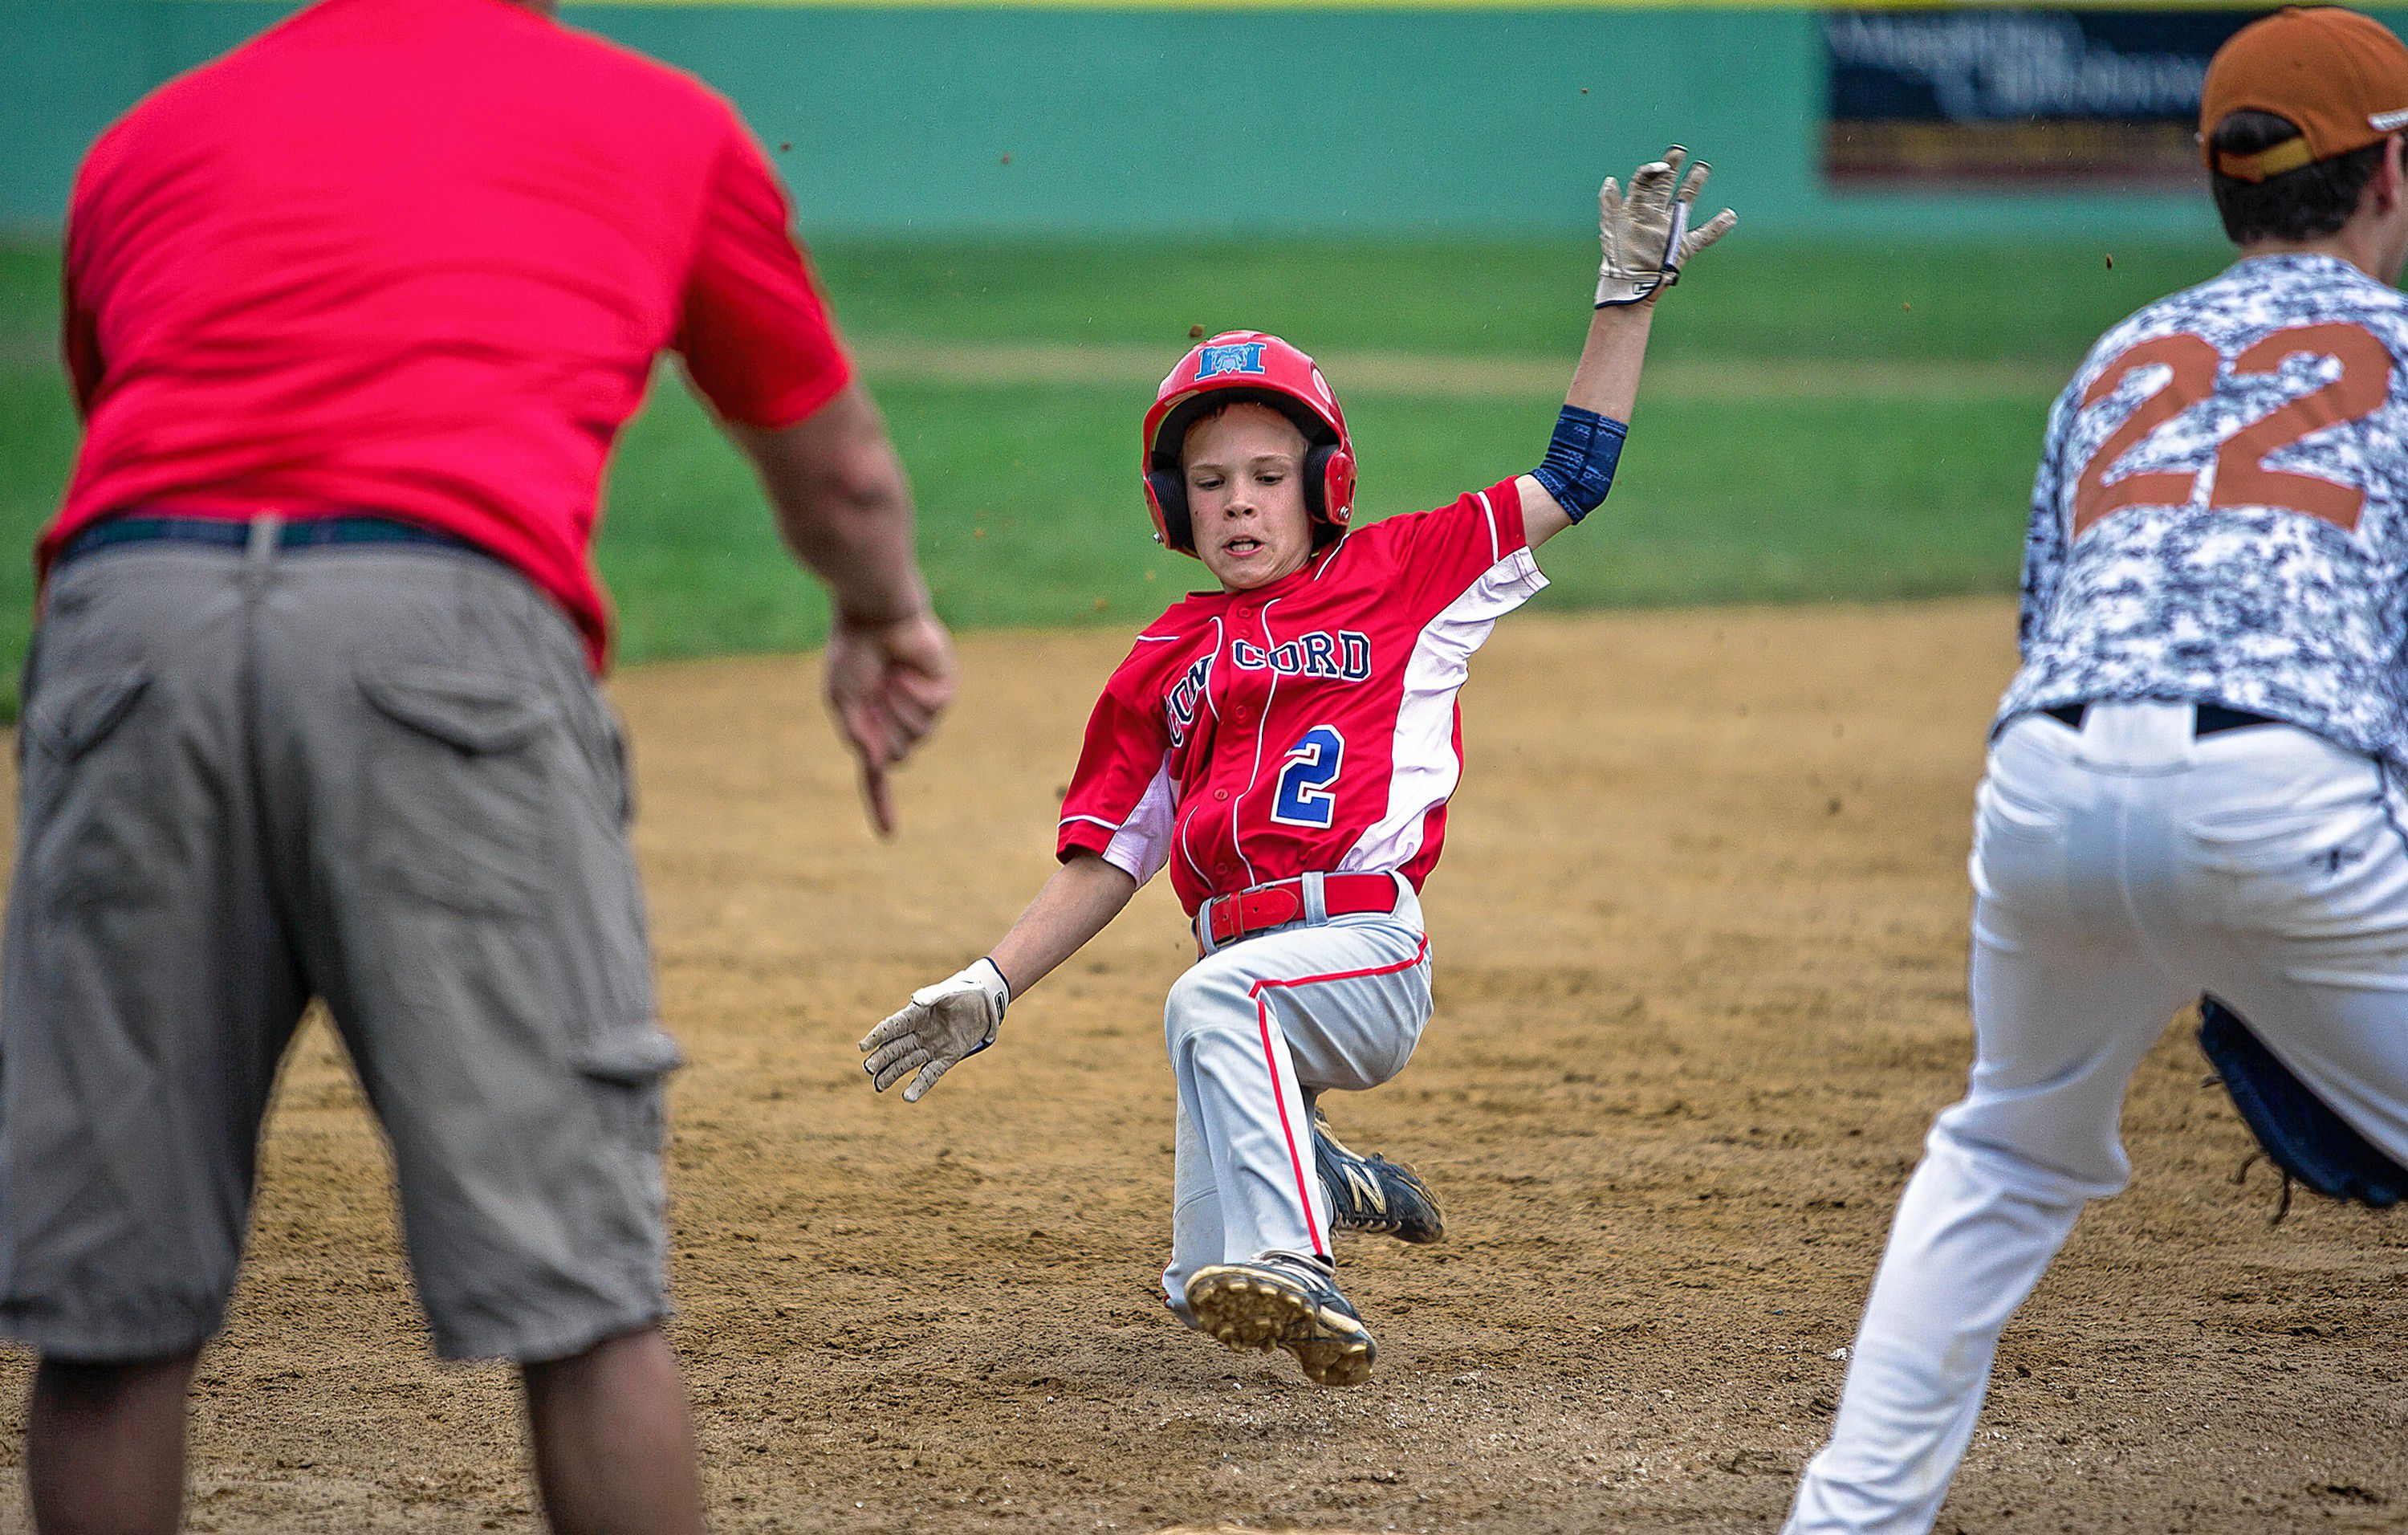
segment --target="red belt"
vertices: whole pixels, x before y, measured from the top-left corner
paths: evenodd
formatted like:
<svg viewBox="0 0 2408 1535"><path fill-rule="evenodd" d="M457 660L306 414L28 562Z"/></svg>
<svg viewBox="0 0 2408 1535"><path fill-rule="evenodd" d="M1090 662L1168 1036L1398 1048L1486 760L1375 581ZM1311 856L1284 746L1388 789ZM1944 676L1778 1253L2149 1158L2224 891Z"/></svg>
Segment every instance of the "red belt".
<svg viewBox="0 0 2408 1535"><path fill-rule="evenodd" d="M1304 880L1300 877L1270 882L1208 901L1199 914L1199 925L1216 947L1278 926L1302 920L1307 916ZM1324 907L1328 916L1394 911L1398 897L1395 877L1384 873L1329 874L1323 877Z"/></svg>

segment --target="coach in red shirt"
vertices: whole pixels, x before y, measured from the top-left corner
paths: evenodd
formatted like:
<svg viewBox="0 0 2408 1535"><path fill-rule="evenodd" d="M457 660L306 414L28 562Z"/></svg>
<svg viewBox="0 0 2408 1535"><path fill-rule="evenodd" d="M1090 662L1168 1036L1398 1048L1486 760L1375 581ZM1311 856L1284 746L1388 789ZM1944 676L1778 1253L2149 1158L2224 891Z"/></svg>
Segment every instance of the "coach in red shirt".
<svg viewBox="0 0 2408 1535"><path fill-rule="evenodd" d="M222 1324L251 1199L257 1132L279 1062L308 999L324 997L394 1149L412 1270L439 1352L522 1364L544 1507L560 1529L687 1530L701 1524L690 1426L666 1342L661 1082L678 1052L655 1023L618 727L595 686L610 631L588 553L606 455L666 348L761 468L791 546L834 590L827 691L884 828L886 771L933 723L952 691L950 654L912 555L908 487L789 232L786 198L733 109L682 75L552 22L548 0L326 0L145 100L93 146L68 215L65 350L87 434L62 510L38 547L46 591L24 696L22 803L0 1011L0 1329L38 1351L25 1456L35 1522L44 1528L172 1530L180 1513L184 1394L198 1353Z"/></svg>

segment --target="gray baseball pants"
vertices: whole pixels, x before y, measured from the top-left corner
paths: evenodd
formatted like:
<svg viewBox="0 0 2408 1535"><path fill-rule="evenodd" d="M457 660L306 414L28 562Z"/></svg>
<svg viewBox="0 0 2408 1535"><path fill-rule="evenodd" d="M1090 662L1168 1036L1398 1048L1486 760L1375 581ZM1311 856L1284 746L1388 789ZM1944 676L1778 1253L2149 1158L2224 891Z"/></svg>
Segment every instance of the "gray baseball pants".
<svg viewBox="0 0 2408 1535"><path fill-rule="evenodd" d="M1329 1199L1315 1172L1307 1095L1328 1089L1365 1090L1394 1078L1408 1062L1431 1014L1430 965L1419 902L1400 877L1396 911L1295 923L1209 951L1172 986L1166 1002L1166 1037L1178 1088L1172 1259L1162 1279L1166 1299L1183 1316L1186 1284L1198 1268L1275 1253L1329 1255Z"/></svg>

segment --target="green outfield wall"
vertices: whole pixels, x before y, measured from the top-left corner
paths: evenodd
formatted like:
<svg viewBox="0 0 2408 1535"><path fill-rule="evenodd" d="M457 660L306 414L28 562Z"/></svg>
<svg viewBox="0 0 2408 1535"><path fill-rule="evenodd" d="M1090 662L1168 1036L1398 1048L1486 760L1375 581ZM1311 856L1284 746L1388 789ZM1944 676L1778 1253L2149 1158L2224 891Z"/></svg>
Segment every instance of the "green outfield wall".
<svg viewBox="0 0 2408 1535"><path fill-rule="evenodd" d="M2174 195L1833 194L1821 180L1822 59L1817 12L1801 8L1086 6L570 5L563 17L692 70L739 105L785 170L806 231L820 235L1527 232L1582 228L1598 178L1680 138L1715 162L1715 192L1767 233L1978 237L2081 233L2107 240L2213 234L2203 197ZM149 88L288 13L290 5L209 0L0 0L0 226L54 231L77 158L94 133Z"/></svg>

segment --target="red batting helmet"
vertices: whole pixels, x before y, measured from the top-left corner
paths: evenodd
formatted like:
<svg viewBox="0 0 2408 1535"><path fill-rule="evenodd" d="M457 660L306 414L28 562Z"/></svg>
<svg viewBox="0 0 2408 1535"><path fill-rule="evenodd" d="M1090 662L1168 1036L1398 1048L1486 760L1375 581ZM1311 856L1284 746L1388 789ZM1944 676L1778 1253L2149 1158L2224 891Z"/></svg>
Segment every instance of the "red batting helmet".
<svg viewBox="0 0 2408 1535"><path fill-rule="evenodd" d="M1144 421L1143 481L1158 540L1180 552L1196 553L1181 453L1187 430L1204 414L1230 404L1252 401L1275 409L1298 426L1309 445L1300 474L1308 515L1330 530L1327 538L1341 536L1352 514L1356 469L1349 434L1338 401L1312 358L1276 336L1252 331L1233 331L1212 337L1190 351L1164 380Z"/></svg>

